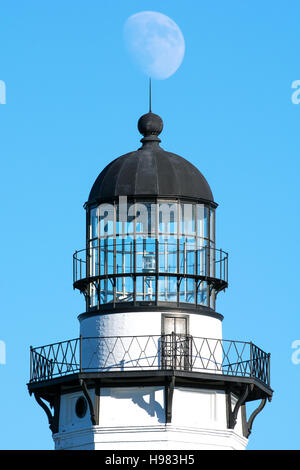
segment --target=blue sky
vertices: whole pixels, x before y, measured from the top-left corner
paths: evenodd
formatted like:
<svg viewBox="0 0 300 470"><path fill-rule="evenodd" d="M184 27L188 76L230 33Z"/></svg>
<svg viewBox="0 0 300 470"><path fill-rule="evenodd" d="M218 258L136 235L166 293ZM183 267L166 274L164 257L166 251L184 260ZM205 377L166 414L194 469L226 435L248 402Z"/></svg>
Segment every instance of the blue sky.
<svg viewBox="0 0 300 470"><path fill-rule="evenodd" d="M164 119L161 147L188 158L206 176L219 206L217 212L217 245L230 254L229 289L219 296L217 310L224 315L224 338L252 341L271 354L271 381L275 396L254 422L248 449L299 449L298 422L300 403L297 393L300 385L300 366L292 363L292 342L300 338L299 297L298 281L300 266L299 231L299 138L300 106L292 103L292 82L300 79L300 9L298 1L217 1L212 2L186 1L77 1L12 1L1 4L0 27L0 79L6 83L6 104L0 106L1 289L0 340L6 344L6 364L0 364L0 449L53 449L53 444L45 413L28 394L26 384L29 378L29 348L75 337L79 331L77 316L84 311L83 298L72 288L72 253L84 246L85 218L83 207L96 176L113 158L139 147L139 137L136 125L138 118L147 111L147 78L132 64L125 51L122 34L123 24L129 16L143 10L158 11L171 17L180 27L185 39L186 51L182 65L171 78L153 81L152 110Z"/></svg>

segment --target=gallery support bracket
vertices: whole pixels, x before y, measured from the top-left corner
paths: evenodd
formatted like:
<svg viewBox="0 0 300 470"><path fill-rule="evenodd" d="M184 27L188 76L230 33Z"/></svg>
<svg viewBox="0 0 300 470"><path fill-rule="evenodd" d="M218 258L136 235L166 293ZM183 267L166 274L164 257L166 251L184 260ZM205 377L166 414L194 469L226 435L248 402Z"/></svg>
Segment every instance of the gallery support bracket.
<svg viewBox="0 0 300 470"><path fill-rule="evenodd" d="M228 429L234 429L237 422L237 418L239 410L240 410L241 406L245 405L248 396L250 392L253 387L251 384L247 384L244 388L235 405L232 410L232 394L230 391L227 396L228 398ZM245 425L244 434L247 439L251 433L253 424L255 419L265 406L267 398L265 397L261 399L260 403L257 408L253 411L248 420L245 419Z"/></svg>

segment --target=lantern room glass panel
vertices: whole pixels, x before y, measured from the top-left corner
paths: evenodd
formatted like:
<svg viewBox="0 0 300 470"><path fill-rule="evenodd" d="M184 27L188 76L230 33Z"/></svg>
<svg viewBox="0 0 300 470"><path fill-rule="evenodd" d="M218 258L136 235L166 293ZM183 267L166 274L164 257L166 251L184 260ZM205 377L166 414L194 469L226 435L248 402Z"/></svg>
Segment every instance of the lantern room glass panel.
<svg viewBox="0 0 300 470"><path fill-rule="evenodd" d="M121 240L117 239L115 253L116 251L116 274L120 274L124 273L124 274L133 272L134 266L134 241L129 239L123 239Z"/></svg>
<svg viewBox="0 0 300 470"><path fill-rule="evenodd" d="M102 237L113 236L114 234L114 206L111 204L106 203L108 204L101 204L99 207L99 236Z"/></svg>
<svg viewBox="0 0 300 470"><path fill-rule="evenodd" d="M98 207L94 207L96 208L91 209L90 214L90 231L89 238L92 239L97 239L99 234L98 233L98 223L99 219L98 214Z"/></svg>
<svg viewBox="0 0 300 470"><path fill-rule="evenodd" d="M136 279L136 301L147 301L151 302L155 301L156 297L156 286L155 277L153 276L148 275L146 276L138 276Z"/></svg>
<svg viewBox="0 0 300 470"><path fill-rule="evenodd" d="M160 236L158 244L159 271L164 272L177 273L177 239L172 236L168 237L164 237Z"/></svg>
<svg viewBox="0 0 300 470"><path fill-rule="evenodd" d="M196 205L192 203L184 203L180 204L180 233L183 235L190 235L195 236L196 234L196 220L195 215L196 209Z"/></svg>
<svg viewBox="0 0 300 470"><path fill-rule="evenodd" d="M156 269L156 243L155 239L149 238L145 238L137 237L135 242L136 246L135 250L136 254L136 272L141 273L141 272L146 273L155 273Z"/></svg>
<svg viewBox="0 0 300 470"><path fill-rule="evenodd" d="M178 204L175 202L167 202L163 201L158 203L158 230L160 234L176 234L178 230Z"/></svg>
<svg viewBox="0 0 300 470"><path fill-rule="evenodd" d="M160 276L158 282L158 287L159 291L158 296L158 301L171 302L176 302L177 300L177 284L176 277L170 276Z"/></svg>
<svg viewBox="0 0 300 470"><path fill-rule="evenodd" d="M116 280L116 302L132 302L134 297L133 281L132 277L126 276L122 276L124 277L117 277Z"/></svg>

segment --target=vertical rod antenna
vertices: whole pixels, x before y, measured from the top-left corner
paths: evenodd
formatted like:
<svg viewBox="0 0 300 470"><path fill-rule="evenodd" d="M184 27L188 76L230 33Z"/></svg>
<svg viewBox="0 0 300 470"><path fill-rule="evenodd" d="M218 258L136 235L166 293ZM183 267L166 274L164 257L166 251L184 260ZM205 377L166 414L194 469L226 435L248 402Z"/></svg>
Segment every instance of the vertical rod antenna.
<svg viewBox="0 0 300 470"><path fill-rule="evenodd" d="M151 114L151 78L149 78L149 111Z"/></svg>

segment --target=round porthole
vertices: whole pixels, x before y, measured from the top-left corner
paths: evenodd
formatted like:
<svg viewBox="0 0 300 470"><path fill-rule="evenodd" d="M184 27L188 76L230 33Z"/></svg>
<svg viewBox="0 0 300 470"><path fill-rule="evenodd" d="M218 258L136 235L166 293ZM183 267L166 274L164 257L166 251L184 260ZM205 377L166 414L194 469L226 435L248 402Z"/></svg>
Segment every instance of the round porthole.
<svg viewBox="0 0 300 470"><path fill-rule="evenodd" d="M86 399L82 396L78 398L76 402L75 409L76 414L79 418L83 418L86 414L87 410L87 404Z"/></svg>

